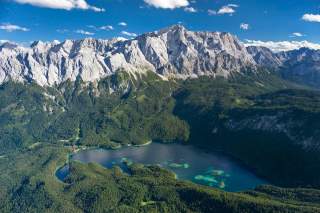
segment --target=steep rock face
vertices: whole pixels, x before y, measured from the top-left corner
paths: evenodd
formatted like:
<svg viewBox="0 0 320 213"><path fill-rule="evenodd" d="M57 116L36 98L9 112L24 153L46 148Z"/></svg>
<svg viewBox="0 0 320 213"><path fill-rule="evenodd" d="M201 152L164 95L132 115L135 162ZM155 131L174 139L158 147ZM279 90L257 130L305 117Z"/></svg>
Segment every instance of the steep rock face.
<svg viewBox="0 0 320 213"><path fill-rule="evenodd" d="M28 48L21 47L13 44L6 43L0 47L0 83L10 79L21 82L28 81L33 81L42 86L51 86L59 84L67 80L75 81L78 77L87 82L95 81L112 74L120 70L135 74L144 72L150 70L164 77L182 78L195 77L202 75L219 76L227 77L233 72L239 72L248 67L255 67L256 63L245 47L241 43L237 38L228 33L212 32L195 32L189 31L179 24L156 32L145 34L131 40L114 39L108 40L93 39L75 40L67 40L61 43L53 42L51 43L35 42Z"/></svg>
<svg viewBox="0 0 320 213"><path fill-rule="evenodd" d="M268 67L278 67L282 65L283 61L279 58L277 54L273 52L269 49L265 47L251 46L247 47L247 49L250 55L251 54L257 64L261 66Z"/></svg>
<svg viewBox="0 0 320 213"><path fill-rule="evenodd" d="M316 88L320 88L320 50L314 50L306 48L285 52L273 53L270 49L263 47L249 46L251 47L247 47L248 52L251 54L255 61L259 66L267 67L277 69L283 78L300 84L304 84Z"/></svg>
<svg viewBox="0 0 320 213"><path fill-rule="evenodd" d="M299 83L318 88L320 88L320 50L313 50L306 48L302 48L295 51L284 52L279 54L279 58L284 62L281 71L282 76L287 79Z"/></svg>
<svg viewBox="0 0 320 213"><path fill-rule="evenodd" d="M196 32L188 31L184 28L178 25L158 32L146 34L138 38L141 41L140 46L145 56L153 65L158 73L166 76L171 75L179 77L186 77L204 75L218 75L227 77L231 72L236 71L236 72L247 66L254 65L255 63L244 47L237 38L228 33L224 33Z"/></svg>

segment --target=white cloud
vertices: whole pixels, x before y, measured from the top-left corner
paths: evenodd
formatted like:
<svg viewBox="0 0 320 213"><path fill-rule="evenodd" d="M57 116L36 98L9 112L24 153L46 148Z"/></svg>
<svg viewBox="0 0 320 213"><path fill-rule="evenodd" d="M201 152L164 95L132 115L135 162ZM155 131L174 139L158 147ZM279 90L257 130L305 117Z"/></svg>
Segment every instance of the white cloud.
<svg viewBox="0 0 320 213"><path fill-rule="evenodd" d="M110 25L107 25L99 27L94 25L87 25L86 27L93 29L94 31L98 31L102 30L109 31L114 30L114 27Z"/></svg>
<svg viewBox="0 0 320 213"><path fill-rule="evenodd" d="M126 31L122 31L121 34L127 36L132 37L136 37L137 35L138 34L128 32Z"/></svg>
<svg viewBox="0 0 320 213"><path fill-rule="evenodd" d="M157 8L168 9L173 9L183 7L185 7L189 5L189 1L187 0L144 0L144 2L151 6L153 6Z"/></svg>
<svg viewBox="0 0 320 213"><path fill-rule="evenodd" d="M312 49L320 49L320 44L314 43L307 41L277 41L279 42L272 41L268 41L250 40L245 40L244 45L247 46L261 46L266 47L270 49L275 52L287 51L292 50L299 49L304 47Z"/></svg>
<svg viewBox="0 0 320 213"><path fill-rule="evenodd" d="M184 10L186 12L192 13L196 13L197 11L198 10L192 7L185 7Z"/></svg>
<svg viewBox="0 0 320 213"><path fill-rule="evenodd" d="M109 31L114 30L114 27L110 25L105 25L107 26L103 26L98 29Z"/></svg>
<svg viewBox="0 0 320 213"><path fill-rule="evenodd" d="M208 10L208 14L211 15L222 15L227 14L232 15L237 11L234 9L239 7L239 5L235 4L229 4L224 6L223 6L217 11L210 9Z"/></svg>
<svg viewBox="0 0 320 213"><path fill-rule="evenodd" d="M27 28L16 25L12 25L14 24L6 23L8 24L4 24L0 25L0 30L4 30L8 32L18 31L22 31L24 32L31 31Z"/></svg>
<svg viewBox="0 0 320 213"><path fill-rule="evenodd" d="M224 14L232 14L236 12L234 8L235 7L233 7L229 5L225 6L224 6L218 10L217 14L223 15Z"/></svg>
<svg viewBox="0 0 320 213"><path fill-rule="evenodd" d="M117 24L120 26L127 26L127 23L125 22L121 22Z"/></svg>
<svg viewBox="0 0 320 213"><path fill-rule="evenodd" d="M76 33L84 35L88 35L89 36L94 35L94 33L82 30L78 30L74 32L76 32Z"/></svg>
<svg viewBox="0 0 320 213"><path fill-rule="evenodd" d="M104 9L89 5L86 1L87 0L12 0L14 1L21 4L29 4L34 6L48 8L55 9L59 9L70 10L74 9L91 10L97 12L103 12L106 10Z"/></svg>
<svg viewBox="0 0 320 213"><path fill-rule="evenodd" d="M245 30L249 30L250 29L250 25L246 23L241 23L240 25L240 29Z"/></svg>
<svg viewBox="0 0 320 213"><path fill-rule="evenodd" d="M297 32L293 32L295 33L292 33L291 37L301 37L306 36L304 34Z"/></svg>
<svg viewBox="0 0 320 213"><path fill-rule="evenodd" d="M320 14L304 14L302 18L302 20L310 22L320 22Z"/></svg>
<svg viewBox="0 0 320 213"><path fill-rule="evenodd" d="M117 40L120 41L127 41L129 39L122 37L117 37Z"/></svg>
<svg viewBox="0 0 320 213"><path fill-rule="evenodd" d="M236 4L229 4L226 6L238 8L240 6Z"/></svg>
<svg viewBox="0 0 320 213"><path fill-rule="evenodd" d="M100 8L92 6L91 6L87 9L90 9L94 11L95 12L104 12L107 11L103 8Z"/></svg>
<svg viewBox="0 0 320 213"><path fill-rule="evenodd" d="M235 13L235 11L232 7L224 6L218 10L217 14L231 14Z"/></svg>

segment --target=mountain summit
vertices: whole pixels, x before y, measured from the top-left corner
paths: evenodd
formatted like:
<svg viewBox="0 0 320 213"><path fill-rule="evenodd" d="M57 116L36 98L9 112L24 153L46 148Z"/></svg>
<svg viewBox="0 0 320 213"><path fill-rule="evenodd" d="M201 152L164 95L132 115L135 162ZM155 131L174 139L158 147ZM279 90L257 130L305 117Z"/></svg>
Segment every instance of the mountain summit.
<svg viewBox="0 0 320 213"><path fill-rule="evenodd" d="M4 43L0 48L0 84L6 81L11 80L22 82L31 81L43 86L53 86L69 80L74 81L79 78L86 82L92 82L113 74L122 69L134 76L150 71L154 72L164 78L176 78L180 79L195 78L202 76L221 76L227 78L233 73L239 73L249 68L254 71L258 67L277 69L284 78L300 83L315 87L320 87L319 56L319 51L304 48L287 52L274 53L270 49L263 47L246 47L234 36L229 33L221 32L191 32L181 25L175 25L161 30L141 35L133 39L128 40L117 38L107 40L87 38L82 40L67 40L61 43L56 41L48 42L36 41L28 48L10 43Z"/></svg>
<svg viewBox="0 0 320 213"><path fill-rule="evenodd" d="M182 78L197 77L202 75L227 77L233 72L240 72L245 68L255 66L256 62L239 40L234 36L228 33L214 32L197 32L189 31L181 25L174 25L174 26L154 32L141 35L136 38L129 40L115 39L105 40L88 38L81 40L67 40L61 43L54 42L48 43L39 41L35 42L28 48L11 45L6 45L0 46L0 83L11 79L19 82L32 81L42 86L52 86L68 80L74 81L79 77L86 82L91 82L102 78L112 74L120 70L124 70L133 74L145 73L148 69L166 78Z"/></svg>

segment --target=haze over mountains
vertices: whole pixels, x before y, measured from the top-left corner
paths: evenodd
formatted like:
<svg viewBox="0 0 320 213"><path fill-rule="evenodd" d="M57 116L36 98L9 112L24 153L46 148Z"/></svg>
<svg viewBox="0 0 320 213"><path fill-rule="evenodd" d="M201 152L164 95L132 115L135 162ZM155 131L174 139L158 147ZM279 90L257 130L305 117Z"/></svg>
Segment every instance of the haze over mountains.
<svg viewBox="0 0 320 213"><path fill-rule="evenodd" d="M103 40L90 38L82 40L67 40L63 42L44 43L40 41L33 43L30 48L23 47L10 43L6 43L0 46L0 83L10 80L22 82L27 81L32 81L42 86L53 86L69 80L74 81L79 78L86 82L93 82L121 70L134 74L143 73L150 70L166 78L194 78L202 75L227 77L234 73L238 73L248 69L255 70L259 67L271 68L278 71L284 77L293 81L316 87L320 87L320 51L304 48L287 52L274 53L270 49L263 47L245 47L241 41L229 33L213 32L192 32L180 25L173 26L156 32L147 33L130 40L117 39Z"/></svg>

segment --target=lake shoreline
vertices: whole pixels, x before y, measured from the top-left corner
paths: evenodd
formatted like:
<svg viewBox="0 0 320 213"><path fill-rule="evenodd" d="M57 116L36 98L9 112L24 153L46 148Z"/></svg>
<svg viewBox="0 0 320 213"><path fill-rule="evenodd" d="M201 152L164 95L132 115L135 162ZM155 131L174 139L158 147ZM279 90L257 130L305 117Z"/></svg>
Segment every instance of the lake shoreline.
<svg viewBox="0 0 320 213"><path fill-rule="evenodd" d="M243 167L239 161L236 161L228 155L218 151L206 150L202 149L191 144L177 143L163 143L148 141L149 142L139 145L134 145L123 147L119 149L108 149L96 147L85 148L69 155L69 161L77 161L83 163L88 163L92 162L97 163L109 169L116 165L123 167L123 158L130 162L139 163L146 165L157 165L174 173L178 179L191 181L197 184L223 189L226 187L226 191L243 191L253 189L259 185L267 184L267 182L260 178L254 173L246 167ZM59 168L63 169L67 164Z"/></svg>

